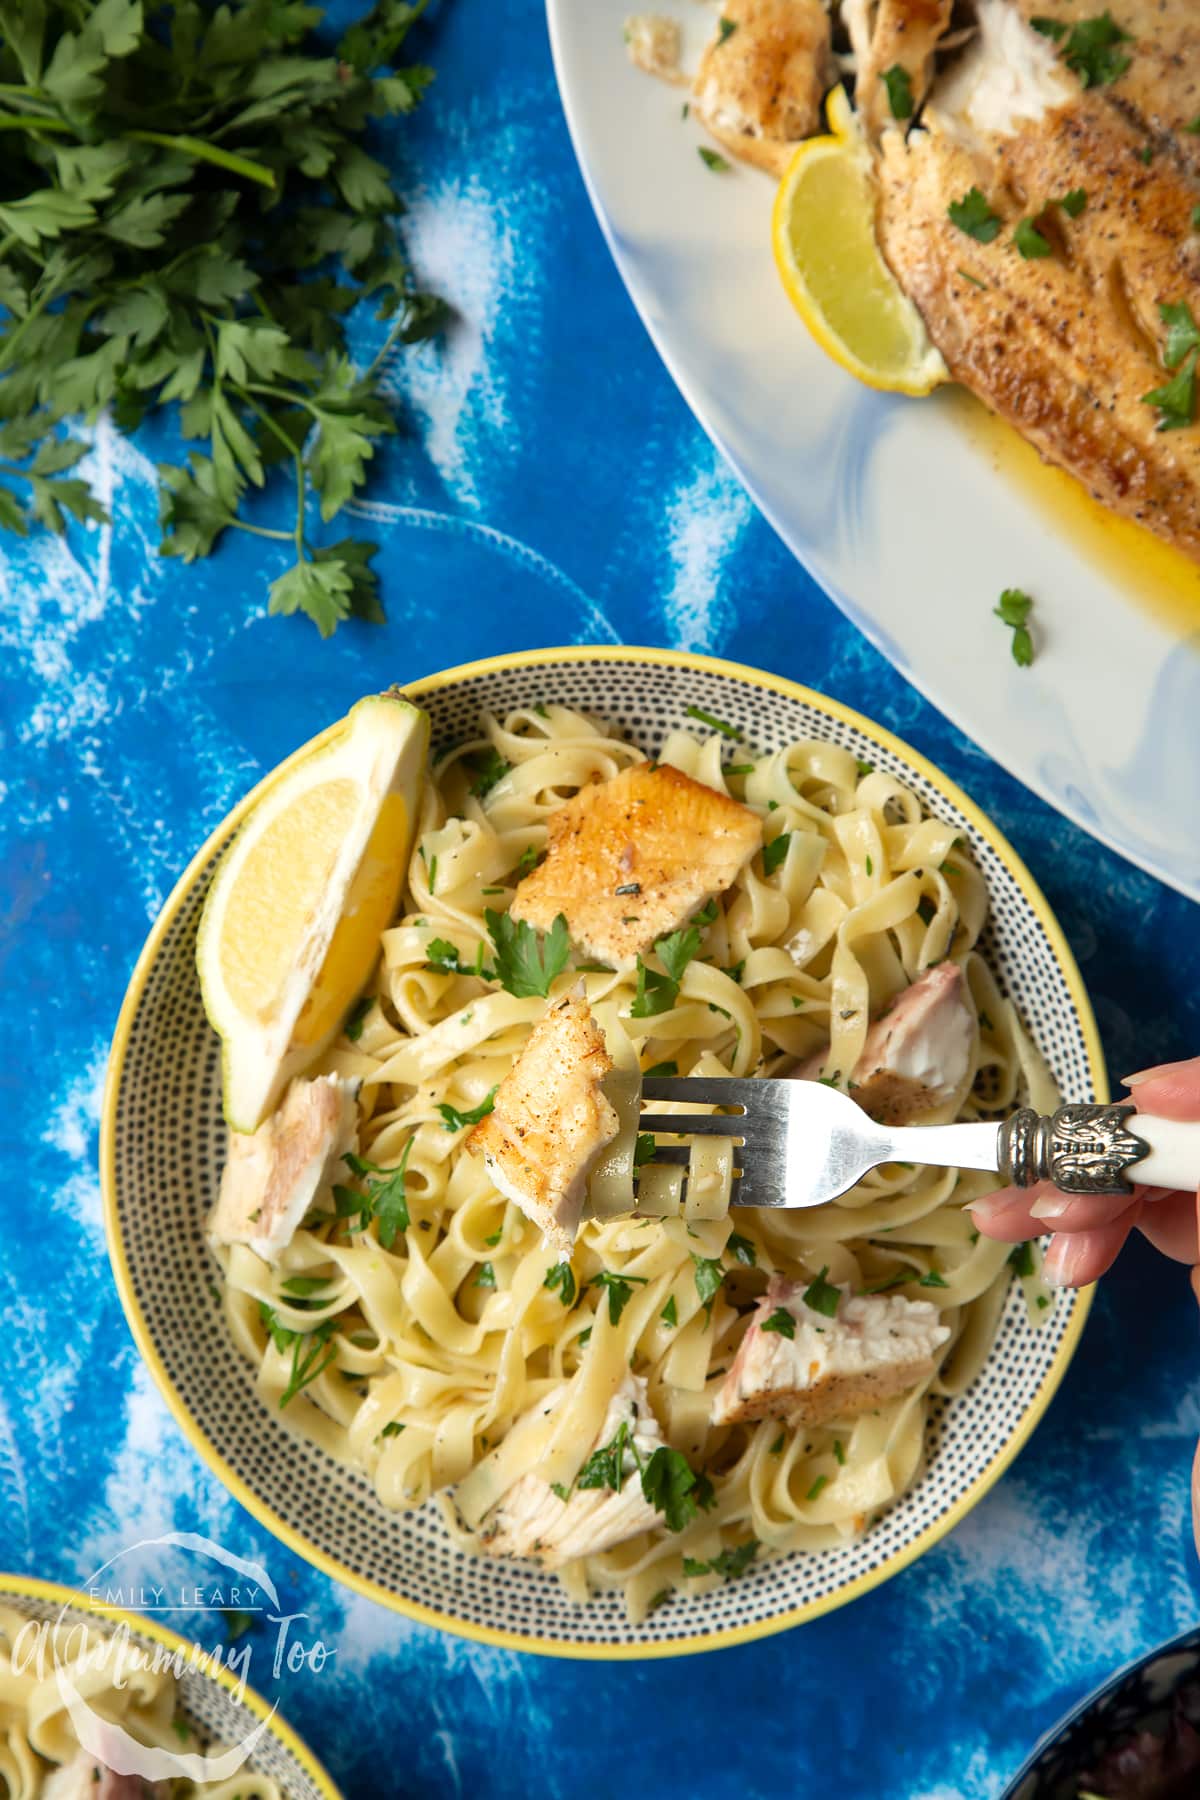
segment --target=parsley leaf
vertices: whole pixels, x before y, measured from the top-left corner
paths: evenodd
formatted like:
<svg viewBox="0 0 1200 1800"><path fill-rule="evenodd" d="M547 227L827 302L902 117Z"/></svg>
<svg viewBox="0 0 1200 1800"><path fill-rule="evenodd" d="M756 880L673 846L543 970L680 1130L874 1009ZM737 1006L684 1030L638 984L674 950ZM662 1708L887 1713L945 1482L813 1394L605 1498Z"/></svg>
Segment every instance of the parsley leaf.
<svg viewBox="0 0 1200 1800"><path fill-rule="evenodd" d="M987 244L993 242L1001 230L1002 220L992 210L981 190L975 185L960 200L951 202L947 209L950 220L958 229L975 240Z"/></svg>
<svg viewBox="0 0 1200 1800"><path fill-rule="evenodd" d="M832 1318L836 1316L841 1296L839 1288L825 1280L828 1273L828 1265L823 1265L818 1275L805 1291L802 1297L805 1304L813 1310L824 1316Z"/></svg>
<svg viewBox="0 0 1200 1800"><path fill-rule="evenodd" d="M347 1016L343 1029L343 1033L350 1042L358 1042L361 1037L365 1020L374 1002L372 996L363 996L355 1005Z"/></svg>
<svg viewBox="0 0 1200 1800"><path fill-rule="evenodd" d="M482 753L473 760L478 773L470 791L475 797L484 798L510 770L512 765L505 760L494 746L489 746L486 753Z"/></svg>
<svg viewBox="0 0 1200 1800"><path fill-rule="evenodd" d="M694 704L689 704L685 709L685 716L708 726L726 738L736 741L742 741L742 733L735 727Z"/></svg>
<svg viewBox="0 0 1200 1800"><path fill-rule="evenodd" d="M912 116L914 109L911 76L903 66L896 64L881 74L880 79L884 82L892 117L898 121L904 121Z"/></svg>
<svg viewBox="0 0 1200 1800"><path fill-rule="evenodd" d="M776 1333L790 1340L795 1338L796 1321L794 1315L785 1308L779 1307L761 1325L762 1332Z"/></svg>
<svg viewBox="0 0 1200 1800"><path fill-rule="evenodd" d="M495 971L484 966L482 944L478 945L474 964L464 964L457 946L448 940L436 938L431 940L426 947L426 967L439 973L478 977L484 980L495 980Z"/></svg>
<svg viewBox="0 0 1200 1800"><path fill-rule="evenodd" d="M1029 22L1034 30L1050 38L1055 42L1061 42L1067 35L1069 28L1067 23L1053 17L1045 16L1034 16Z"/></svg>
<svg viewBox="0 0 1200 1800"><path fill-rule="evenodd" d="M1196 397L1196 368L1199 351L1194 347L1187 353L1171 381L1146 393L1142 398L1144 402L1158 409L1160 414L1157 428L1159 432L1187 428L1194 422Z"/></svg>
<svg viewBox="0 0 1200 1800"><path fill-rule="evenodd" d="M608 1271L602 1271L591 1279L589 1285L598 1286L607 1291L610 1323L617 1325L626 1306L633 1295L633 1284L645 1285L648 1278L618 1274Z"/></svg>
<svg viewBox="0 0 1200 1800"><path fill-rule="evenodd" d="M926 1288L948 1288L949 1284L937 1269L931 1269L920 1277L917 1285Z"/></svg>
<svg viewBox="0 0 1200 1800"><path fill-rule="evenodd" d="M1027 1241L1016 1246L1010 1254L1007 1260L1018 1277L1031 1277L1035 1271L1035 1262L1032 1242Z"/></svg>
<svg viewBox="0 0 1200 1800"><path fill-rule="evenodd" d="M722 15L718 20L718 46L723 45L738 28L737 22Z"/></svg>
<svg viewBox="0 0 1200 1800"><path fill-rule="evenodd" d="M994 615L1013 630L1011 649L1013 660L1021 667L1031 666L1034 656L1033 640L1027 624L1033 605L1032 597L1020 590L1006 588L1001 594L999 602L993 610Z"/></svg>
<svg viewBox="0 0 1200 1800"><path fill-rule="evenodd" d="M764 874L768 876L773 875L785 860L791 836L791 831L785 831L770 842L764 845L762 853Z"/></svg>
<svg viewBox="0 0 1200 1800"><path fill-rule="evenodd" d="M1036 259L1052 256L1052 246L1045 236L1038 230L1033 220L1025 218L1018 222L1013 234L1014 243L1021 256L1026 259Z"/></svg>
<svg viewBox="0 0 1200 1800"><path fill-rule="evenodd" d="M1175 304L1162 304L1159 308L1161 319L1169 327L1163 355L1164 364L1168 370L1175 370L1185 359L1189 351L1200 345L1200 332L1190 307L1185 301Z"/></svg>
<svg viewBox="0 0 1200 1800"><path fill-rule="evenodd" d="M1082 188L1071 189L1057 201L1057 205L1071 218L1078 218L1085 209L1087 204L1087 192Z"/></svg>
<svg viewBox="0 0 1200 1800"><path fill-rule="evenodd" d="M643 1076L647 1078L651 1077L668 1078L678 1076L678 1063L672 1060L656 1063L643 1071Z"/></svg>
<svg viewBox="0 0 1200 1800"><path fill-rule="evenodd" d="M479 1272L473 1285L481 1288L495 1289L497 1284L493 1264L488 1260L481 1265Z"/></svg>
<svg viewBox="0 0 1200 1800"><path fill-rule="evenodd" d="M1117 49L1120 44L1132 41L1130 34L1118 26L1107 9L1101 15L1075 23L1066 39L1063 49L1063 60L1078 76L1083 87L1107 85L1117 80L1130 66L1131 58Z"/></svg>
<svg viewBox="0 0 1200 1800"><path fill-rule="evenodd" d="M310 1333L302 1333L282 1325L275 1310L265 1301L259 1301L259 1314L277 1350L293 1349L289 1379L277 1403L282 1411L296 1395L318 1378L336 1360L337 1348L328 1342L335 1328L333 1320L324 1321Z"/></svg>
<svg viewBox="0 0 1200 1800"><path fill-rule="evenodd" d="M407 1230L410 1222L406 1193L406 1171L415 1137L411 1136L406 1142L398 1165L389 1171L348 1152L343 1159L355 1175L366 1181L365 1194L341 1186L333 1189L338 1215L347 1219L349 1230L365 1231L372 1218L377 1222L379 1242L385 1248L391 1248L398 1233ZM351 1223L357 1215L358 1224Z"/></svg>
<svg viewBox="0 0 1200 1800"><path fill-rule="evenodd" d="M474 1126L492 1113L496 1094L498 1087L497 1083L474 1109L461 1110L449 1103L437 1103L437 1110L442 1118L444 1130L452 1133L468 1126Z"/></svg>
<svg viewBox="0 0 1200 1800"><path fill-rule="evenodd" d="M652 1133L646 1132L637 1134L633 1158L633 1167L637 1169L654 1160L656 1152L656 1140Z"/></svg>
<svg viewBox="0 0 1200 1800"><path fill-rule="evenodd" d="M734 1257L736 1261L746 1266L753 1267L757 1266L756 1248L751 1240L735 1231L731 1233L726 1244L726 1248Z"/></svg>
<svg viewBox="0 0 1200 1800"><path fill-rule="evenodd" d="M724 1279L724 1271L719 1259L708 1259L691 1252L694 1266L694 1279L697 1292L707 1314L711 1314L712 1305Z"/></svg>
<svg viewBox="0 0 1200 1800"><path fill-rule="evenodd" d="M698 146L698 155L711 172L726 172L730 170L731 165L726 158L717 152L706 146Z"/></svg>
<svg viewBox="0 0 1200 1800"><path fill-rule="evenodd" d="M590 1455L577 1476L575 1485L580 1489L606 1489L619 1492L624 1482L624 1456L627 1447L632 1448L629 1424L623 1420L609 1444L599 1448Z"/></svg>
<svg viewBox="0 0 1200 1800"><path fill-rule="evenodd" d="M672 1294L660 1314L661 1321L674 1329L678 1324L676 1297Z"/></svg>
<svg viewBox="0 0 1200 1800"><path fill-rule="evenodd" d="M566 966L570 955L569 937L565 915L558 914L549 932L542 936L524 920L515 920L508 914L485 909L484 917L496 951L496 975L505 989L517 997L548 997L551 984Z"/></svg>
<svg viewBox="0 0 1200 1800"><path fill-rule="evenodd" d="M681 1532L696 1517L698 1508L711 1509L717 1500L708 1476L694 1472L680 1451L659 1445L640 1472L643 1497L663 1515L668 1528L673 1532Z"/></svg>
<svg viewBox="0 0 1200 1800"><path fill-rule="evenodd" d="M656 941L654 948L664 966L665 973L648 968L639 957L637 961L637 987L635 997L630 1006L630 1016L636 1018L652 1017L670 1010L675 1004L686 968L698 953L701 945L702 931L701 925L694 923Z"/></svg>
<svg viewBox="0 0 1200 1800"><path fill-rule="evenodd" d="M818 1475L804 1498L808 1501L815 1501L829 1481L829 1477L825 1475Z"/></svg>
<svg viewBox="0 0 1200 1800"><path fill-rule="evenodd" d="M686 1577L697 1577L710 1573L720 1574L727 1579L734 1579L743 1574L754 1560L759 1546L757 1540L752 1537L736 1547L724 1549L711 1561L703 1561L687 1557L683 1558L683 1572Z"/></svg>
<svg viewBox="0 0 1200 1800"><path fill-rule="evenodd" d="M544 1279L543 1286L551 1291L558 1290L560 1299L564 1307L570 1308L575 1299L577 1290L574 1274L570 1263L565 1261L554 1264L548 1271Z"/></svg>

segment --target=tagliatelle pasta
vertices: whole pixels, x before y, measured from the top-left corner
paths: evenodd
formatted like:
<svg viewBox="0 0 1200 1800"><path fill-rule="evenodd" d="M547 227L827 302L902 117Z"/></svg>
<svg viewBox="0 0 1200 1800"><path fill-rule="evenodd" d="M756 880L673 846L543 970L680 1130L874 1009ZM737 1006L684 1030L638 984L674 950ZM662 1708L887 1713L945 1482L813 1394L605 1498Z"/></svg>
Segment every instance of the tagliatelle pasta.
<svg viewBox="0 0 1200 1800"><path fill-rule="evenodd" d="M121 1627L109 1632L67 1617L43 1621L0 1603L0 1789L9 1800L38 1800L50 1783L66 1781L67 1766L83 1763L77 1791L90 1791L102 1779L91 1751L83 1751L71 1708L83 1707L91 1729L100 1737L119 1731L149 1749L164 1752L162 1777L146 1776L145 1794L170 1793L180 1800L283 1800L277 1784L228 1755L239 1767L215 1779L195 1778L184 1772L188 1759L212 1758L215 1765L228 1753L204 1744L178 1712L178 1690L171 1649L155 1644L140 1644Z"/></svg>
<svg viewBox="0 0 1200 1800"><path fill-rule="evenodd" d="M530 1470L567 1492L600 1434L611 1399L630 1371L642 1380L665 1440L711 1481L715 1501L676 1532L662 1524L561 1570L571 1594L620 1588L635 1619L677 1585L694 1592L723 1578L731 1555L824 1548L861 1532L919 1476L930 1395L961 1393L985 1360L1008 1284L1007 1248L978 1236L963 1205L996 1184L989 1175L886 1165L837 1203L806 1211L726 1209L732 1180L728 1152L716 1142L694 1157L682 1208L678 1172L643 1172L634 1217L630 1155L596 1178L568 1272L466 1147L470 1117L485 1108L547 1005L498 986L487 910L502 913L543 847L550 815L586 783L612 779L644 753L587 716L551 702L484 719L479 737L440 756L429 780L401 918L385 934L370 1003L313 1071L360 1082L358 1154L378 1172L404 1167L404 1223L386 1243L376 1220L353 1230L352 1196L326 1196L272 1267L245 1245L220 1246L228 1321L266 1399L333 1457L367 1470L387 1507L411 1508L438 1494L456 1540L474 1550L490 1510ZM846 1087L873 1018L927 969L949 957L962 966L980 1025L958 1102L929 1118L975 1118L1027 1103L1049 1111L1057 1099L1050 1075L976 947L987 913L987 890L966 846L899 781L828 742L804 741L758 756L722 738L675 731L659 758L761 813L767 844L721 897L665 1011L634 1017L637 977L571 959L550 992L582 982L615 1064L613 1104L632 1094L616 1149L636 1132L636 1071L670 1064L681 1074L779 1076L819 1052L824 1078ZM776 1420L711 1427L711 1405L769 1275L815 1278L860 1290L896 1279L896 1290L933 1303L950 1335L932 1380L843 1425L788 1429ZM1028 1276L1030 1307L1046 1299Z"/></svg>

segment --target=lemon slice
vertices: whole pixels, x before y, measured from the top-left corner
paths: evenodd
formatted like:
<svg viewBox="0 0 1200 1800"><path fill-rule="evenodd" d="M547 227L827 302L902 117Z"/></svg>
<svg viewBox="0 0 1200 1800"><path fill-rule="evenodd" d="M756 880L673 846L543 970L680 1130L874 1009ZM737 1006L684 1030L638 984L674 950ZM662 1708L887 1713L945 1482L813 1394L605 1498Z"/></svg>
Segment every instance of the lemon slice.
<svg viewBox="0 0 1200 1800"><path fill-rule="evenodd" d="M806 140L796 151L780 183L773 211L773 247L782 282L792 302L821 347L844 368L869 386L920 396L950 378L945 363L928 336L918 310L901 289L881 254L875 235L876 194L870 151L842 87L830 94L827 112L831 135Z"/></svg>
<svg viewBox="0 0 1200 1800"><path fill-rule="evenodd" d="M274 1107L287 1081L315 1059L334 1035L375 964L381 933L396 914L411 850L429 740L429 717L395 691L357 703L334 738L293 765L256 803L225 855L213 881L198 932L197 961L206 1013L222 1041L225 1114L234 1130L253 1132Z"/></svg>

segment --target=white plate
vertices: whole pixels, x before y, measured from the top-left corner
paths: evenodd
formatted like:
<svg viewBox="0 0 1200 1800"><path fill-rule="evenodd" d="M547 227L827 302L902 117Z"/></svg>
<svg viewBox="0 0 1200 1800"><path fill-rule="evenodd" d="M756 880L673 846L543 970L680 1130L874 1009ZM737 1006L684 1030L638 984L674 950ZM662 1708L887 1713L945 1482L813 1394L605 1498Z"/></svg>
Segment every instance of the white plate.
<svg viewBox="0 0 1200 1800"><path fill-rule="evenodd" d="M557 78L573 141L595 210L627 287L666 365L698 419L781 536L849 617L907 678L1009 770L1093 835L1191 897L1200 899L1200 785L1193 777L1200 698L1200 578L1167 601L1133 593L1159 561L1151 540L1127 527L1064 528L1049 510L1076 510L1061 477L1046 477L1041 493L997 471L998 433L952 389L923 402L871 393L838 368L814 344L781 289L769 244L773 181L746 167L714 175L696 153L708 139L680 112L687 92L651 79L628 63L621 31L631 0L546 0ZM1035 595L1038 656L1032 669L1018 670L992 607L1006 585ZM711 12L689 0L654 0L687 24L693 44L710 26Z"/></svg>

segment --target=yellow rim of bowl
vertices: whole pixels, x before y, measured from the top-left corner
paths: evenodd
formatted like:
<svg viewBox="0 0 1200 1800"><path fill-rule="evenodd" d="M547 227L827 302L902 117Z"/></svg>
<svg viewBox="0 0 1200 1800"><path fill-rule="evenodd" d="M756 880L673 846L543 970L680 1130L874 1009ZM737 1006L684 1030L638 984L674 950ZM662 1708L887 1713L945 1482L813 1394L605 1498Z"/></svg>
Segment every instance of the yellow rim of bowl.
<svg viewBox="0 0 1200 1800"><path fill-rule="evenodd" d="M1090 1309L1092 1290L1082 1291L1053 1361L1009 1441L951 1508L887 1560L826 1596L763 1620L666 1642L621 1644L572 1642L508 1632L447 1615L400 1596L346 1567L286 1522L250 1489L196 1424L162 1363L135 1293L117 1219L115 1184L115 1135L117 1100L133 1019L161 943L196 880L264 791L335 728L334 724L301 746L259 782L215 829L176 883L138 958L114 1031L103 1102L99 1164L106 1235L116 1285L135 1343L190 1445L248 1512L313 1567L356 1592L422 1624L497 1647L584 1660L636 1660L684 1655L747 1643L831 1612L899 1573L951 1530L997 1481L1029 1439L1067 1369ZM931 762L902 739L847 706L801 684L733 661L658 648L600 644L513 652L467 663L403 685L415 700L478 676L563 662L626 662L719 674L805 704L853 728L908 763L966 816L979 837L986 840L1024 895L1047 938L1066 981L1082 1032L1096 1100L1108 1099L1107 1076L1097 1026L1077 964L1048 901L1013 848L981 809Z"/></svg>
<svg viewBox="0 0 1200 1800"><path fill-rule="evenodd" d="M190 1650L189 1641L166 1627L139 1614L113 1607L96 1608L84 1593L63 1584L0 1572L0 1598L9 1595L55 1603L95 1616L100 1625L126 1626L131 1633L151 1638L173 1652ZM227 1667L221 1665L210 1671L198 1671L243 1703L256 1718L267 1723L269 1732L290 1752L311 1777L328 1800L344 1800L341 1792L318 1759L287 1723L252 1686L246 1685L238 1696L239 1684Z"/></svg>

